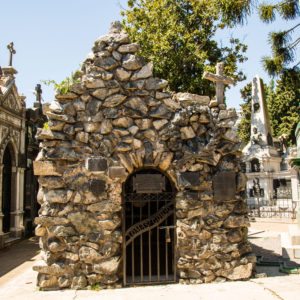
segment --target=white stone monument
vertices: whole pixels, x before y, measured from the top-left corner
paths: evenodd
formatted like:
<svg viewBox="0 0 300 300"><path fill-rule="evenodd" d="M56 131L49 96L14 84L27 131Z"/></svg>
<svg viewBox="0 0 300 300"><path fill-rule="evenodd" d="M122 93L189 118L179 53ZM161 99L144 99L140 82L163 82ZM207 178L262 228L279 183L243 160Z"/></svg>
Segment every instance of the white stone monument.
<svg viewBox="0 0 300 300"><path fill-rule="evenodd" d="M297 173L294 169L289 167L284 158L274 145L266 101L264 94L263 81L257 75L252 82L251 122L251 137L249 142L243 150L243 160L246 165L246 174L248 178L247 185L247 196L248 204L255 206L276 206L282 210L289 209L293 209L298 203L298 182Z"/></svg>

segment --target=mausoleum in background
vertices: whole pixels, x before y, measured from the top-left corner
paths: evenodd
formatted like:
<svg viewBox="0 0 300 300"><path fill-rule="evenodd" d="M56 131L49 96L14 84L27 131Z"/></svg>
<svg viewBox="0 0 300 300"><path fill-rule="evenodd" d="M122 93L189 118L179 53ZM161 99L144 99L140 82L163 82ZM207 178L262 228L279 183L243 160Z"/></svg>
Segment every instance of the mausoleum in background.
<svg viewBox="0 0 300 300"><path fill-rule="evenodd" d="M26 235L32 235L34 227L34 218L36 217L39 206L36 200L38 185L37 181L33 173L33 168L32 163L38 152L38 143L35 137L37 127L41 127L45 121L42 111L40 100L35 103L35 108L26 110L25 101L25 97L19 94L15 80L16 70L12 65L13 56L16 52L13 43L9 43L8 48L10 53L9 66L0 68L0 188L0 248L8 246L12 243L17 241ZM40 90L37 95L41 94Z"/></svg>
<svg viewBox="0 0 300 300"><path fill-rule="evenodd" d="M294 153L287 146L283 136L280 140L274 141L272 134L268 112L264 93L262 80L258 76L253 79L252 86L251 121L251 134L250 141L243 150L243 155L244 169L248 178L247 185L247 201L253 216L268 217L275 217L296 218L297 209L300 205L299 176L296 170L290 166L290 162L294 157Z"/></svg>

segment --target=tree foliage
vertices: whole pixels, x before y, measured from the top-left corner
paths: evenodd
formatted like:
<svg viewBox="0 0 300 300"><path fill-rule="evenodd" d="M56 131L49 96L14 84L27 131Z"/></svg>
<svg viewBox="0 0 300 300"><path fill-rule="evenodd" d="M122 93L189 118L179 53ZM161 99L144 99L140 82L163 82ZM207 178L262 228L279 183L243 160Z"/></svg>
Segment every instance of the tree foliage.
<svg viewBox="0 0 300 300"><path fill-rule="evenodd" d="M297 125L300 121L300 72L297 70L290 70L282 73L277 81L275 90L268 97L268 107L274 136L278 137L285 134L286 138L289 145L295 144L295 130Z"/></svg>
<svg viewBox="0 0 300 300"><path fill-rule="evenodd" d="M123 11L124 25L132 40L138 42L141 46L141 55L154 62L154 74L169 81L170 88L175 91L187 91L192 93L205 94L211 96L215 94L214 85L210 82L201 78L204 70L215 72L215 64L221 61L225 62L225 73L239 81L244 79L244 74L238 70L237 64L245 61L246 57L244 56L247 46L243 44L237 39L231 38L229 46L220 47L214 39L217 30L225 27L229 27L242 22L250 12L250 1L220 0L205 1L201 0L128 0L128 9Z"/></svg>
<svg viewBox="0 0 300 300"><path fill-rule="evenodd" d="M252 91L252 85L250 81L244 88L240 90L241 96L242 100L243 98L243 103L240 105L241 109L241 119L238 125L238 134L241 140L244 144L246 144L250 141L251 129L251 105L252 95L251 97Z"/></svg>
<svg viewBox="0 0 300 300"><path fill-rule="evenodd" d="M61 95L66 94L70 91L70 88L73 84L78 83L80 82L80 78L82 75L81 71L77 70L77 71L70 73L72 74L68 77L67 77L60 82L56 82L55 80L43 80L42 83L49 86L53 85L55 91Z"/></svg>
<svg viewBox="0 0 300 300"><path fill-rule="evenodd" d="M291 66L294 62L296 67L300 62L297 62L296 51L299 46L300 40L299 31L300 27L300 23L299 23L287 30L283 30L275 32L271 32L269 35L269 41L271 46L272 52L272 57L263 57L263 61L264 69L272 76L280 74L284 70ZM261 20L267 23L274 22L276 19L276 14L279 14L280 17L287 21L295 19L300 16L300 4L299 0L283 0L277 1L274 5L274 0L271 4L263 3L258 7L259 15Z"/></svg>

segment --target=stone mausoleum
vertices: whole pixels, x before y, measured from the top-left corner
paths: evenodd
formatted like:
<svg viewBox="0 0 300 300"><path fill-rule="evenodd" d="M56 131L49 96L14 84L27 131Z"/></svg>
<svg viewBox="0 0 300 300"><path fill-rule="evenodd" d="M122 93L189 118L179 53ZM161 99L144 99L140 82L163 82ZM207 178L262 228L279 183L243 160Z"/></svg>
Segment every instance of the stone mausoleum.
<svg viewBox="0 0 300 300"><path fill-rule="evenodd" d="M12 241L20 239L24 231L23 214L24 216L24 174L26 167L25 158L26 151L25 146L26 116L25 97L19 94L15 81L16 70L11 66L0 68L0 249L4 247Z"/></svg>
<svg viewBox="0 0 300 300"><path fill-rule="evenodd" d="M68 288L83 289L90 286L112 287L176 282L193 283L245 279L251 276L255 260L247 239L247 206L244 199L245 177L241 172L239 142L232 128L237 117L234 109L228 109L217 99L186 93L172 93L167 91L168 82L152 76L153 65L135 54L139 49L138 45L130 42L119 23L115 23L108 34L96 40L92 52L83 63L80 81L70 87L70 93L56 95L56 100L43 109L49 120L49 129L43 129L37 134L41 141L39 154L34 166L40 185L38 198L41 208L36 223L36 235L40 237L43 264L33 267L38 273L38 286L43 289L55 289ZM226 83L226 77L217 73L208 75L216 82L219 89Z"/></svg>

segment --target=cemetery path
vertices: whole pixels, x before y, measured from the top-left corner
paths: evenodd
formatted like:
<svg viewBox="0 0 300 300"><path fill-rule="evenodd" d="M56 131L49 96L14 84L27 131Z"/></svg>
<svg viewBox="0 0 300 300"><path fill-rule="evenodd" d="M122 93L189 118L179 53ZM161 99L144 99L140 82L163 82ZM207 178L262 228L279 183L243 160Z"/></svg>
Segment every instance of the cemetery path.
<svg viewBox="0 0 300 300"><path fill-rule="evenodd" d="M34 257L38 255L39 251L38 238L32 237L33 238L25 239L0 250L0 284L4 282L4 277L7 279L13 277L16 273L16 269L18 269L25 266L29 263L34 260Z"/></svg>
<svg viewBox="0 0 300 300"><path fill-rule="evenodd" d="M1 299L18 300L46 300L50 299L71 300L81 300L85 299L94 300L98 299L113 300L154 300L168 299L177 300L187 299L196 300L211 300L220 299L224 300L228 299L233 300L254 300L258 299L271 300L276 300L280 299L289 300L294 300L298 299L300 291L300 275L292 275L284 277L273 277L257 279L253 279L249 281L243 281L197 285L183 285L177 284L156 286L127 288L112 290L90 291L75 291L73 290L41 292L35 287L36 273L31 270L32 262L21 272L3 284L0 283L0 291Z"/></svg>
<svg viewBox="0 0 300 300"><path fill-rule="evenodd" d="M128 288L112 290L91 291L85 290L78 291L70 290L41 292L36 286L36 279L37 273L32 270L32 266L39 260L39 255L36 255L38 248L35 239L31 239L12 246L8 249L4 251L0 250L0 269L2 272L2 277L0 277L0 300L46 300L50 299L73 300L93 299L116 300L158 300L165 299L180 300L189 298L191 300L216 300L220 299L224 300L228 299L233 300L255 300L259 299L270 300L294 300L299 299L300 289L300 275L286 275L279 273L272 277L261 278L257 278L246 281L204 284L200 285L183 285L179 284ZM278 229L272 231L272 225L265 224L262 229L254 226L250 232L265 231L260 233L260 246L265 247L269 247L272 249L264 249L272 251L277 255L278 249L278 244L274 243L274 239L278 234ZM17 267L14 258L18 259L20 263ZM6 275L3 270L2 266L6 266ZM271 240L265 239L267 236L270 236ZM265 240L266 244L261 243Z"/></svg>

